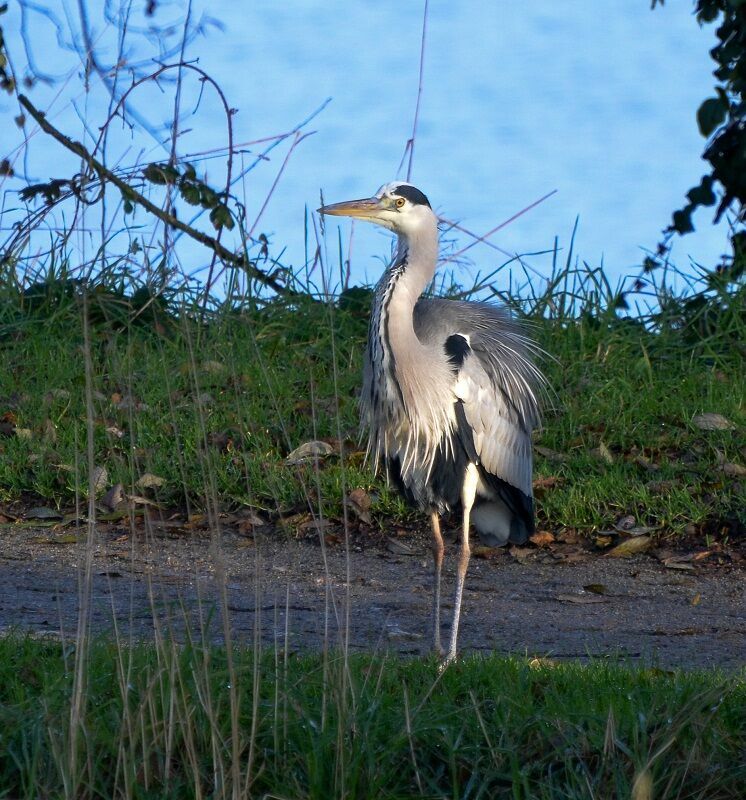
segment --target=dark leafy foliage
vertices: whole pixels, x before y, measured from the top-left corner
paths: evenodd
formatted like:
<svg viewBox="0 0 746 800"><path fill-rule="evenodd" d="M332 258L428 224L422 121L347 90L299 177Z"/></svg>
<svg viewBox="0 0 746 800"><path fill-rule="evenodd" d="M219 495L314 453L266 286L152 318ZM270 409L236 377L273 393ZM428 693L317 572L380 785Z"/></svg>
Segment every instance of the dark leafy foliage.
<svg viewBox="0 0 746 800"><path fill-rule="evenodd" d="M709 52L716 65L714 75L718 83L714 88L715 96L703 100L697 112L697 124L703 137L712 138L702 157L711 165L711 173L703 177L700 185L687 192L688 203L674 214L668 233L686 234L693 231L692 214L698 207L715 205L716 199L713 187L716 180L722 189L722 194L715 218L716 222L736 202L735 220L738 225L746 222L746 3L742 0L697 0L695 7L696 18L700 24L716 23L717 44ZM664 5L664 0L653 0L653 5Z"/></svg>
<svg viewBox="0 0 746 800"><path fill-rule="evenodd" d="M199 206L210 211L209 218L214 228L219 229L224 227L230 230L234 227L235 221L226 201L228 199L224 193L217 192L204 182L197 178L196 172L192 164L186 163L181 172L177 165L169 163L151 163L143 171L143 177L151 183L158 185L168 185L175 186L186 203L193 206ZM125 208L126 213L130 213L129 209Z"/></svg>

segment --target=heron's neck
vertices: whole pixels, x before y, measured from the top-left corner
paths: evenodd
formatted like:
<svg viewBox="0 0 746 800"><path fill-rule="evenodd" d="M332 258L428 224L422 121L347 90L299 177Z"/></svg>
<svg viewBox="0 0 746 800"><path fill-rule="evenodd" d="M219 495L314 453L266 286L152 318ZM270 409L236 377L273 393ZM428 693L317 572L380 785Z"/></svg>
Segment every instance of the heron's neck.
<svg viewBox="0 0 746 800"><path fill-rule="evenodd" d="M406 305L411 304L411 309L434 277L437 261L438 241L436 221L412 234L399 234L396 257L389 271L389 280L396 274L393 295Z"/></svg>
<svg viewBox="0 0 746 800"><path fill-rule="evenodd" d="M381 279L377 290L372 325L372 333L380 338L384 348L389 351L394 360L421 358L423 348L414 331L413 314L415 304L435 274L438 241L436 222L414 235L399 235L396 258Z"/></svg>

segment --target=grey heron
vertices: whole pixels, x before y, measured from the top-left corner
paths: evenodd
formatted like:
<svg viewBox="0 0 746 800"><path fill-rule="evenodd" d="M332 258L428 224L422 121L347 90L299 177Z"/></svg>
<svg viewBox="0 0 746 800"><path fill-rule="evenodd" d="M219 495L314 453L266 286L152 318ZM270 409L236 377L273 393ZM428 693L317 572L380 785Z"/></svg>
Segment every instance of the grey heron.
<svg viewBox="0 0 746 800"><path fill-rule="evenodd" d="M539 392L544 380L532 358L539 350L505 309L487 303L421 297L434 276L438 257L438 219L425 195L409 183L394 182L384 185L374 197L322 206L320 214L358 218L387 228L398 235L396 254L375 289L365 360L361 407L369 432L369 452L409 502L430 514L434 560L433 647L447 664L455 658L464 584L470 558L469 528L472 524L487 544L523 543L534 531L531 431L539 423ZM449 647L443 654L440 641L440 588L444 548L439 516L460 507L462 515L461 538Z"/></svg>

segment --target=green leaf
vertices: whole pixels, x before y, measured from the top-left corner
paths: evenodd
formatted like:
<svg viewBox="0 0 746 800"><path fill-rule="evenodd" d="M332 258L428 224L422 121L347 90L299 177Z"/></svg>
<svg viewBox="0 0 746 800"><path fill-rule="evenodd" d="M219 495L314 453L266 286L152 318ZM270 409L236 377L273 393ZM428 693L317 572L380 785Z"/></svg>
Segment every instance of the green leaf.
<svg viewBox="0 0 746 800"><path fill-rule="evenodd" d="M711 206L715 204L716 198L712 188L714 179L710 174L702 177L700 184L696 187L692 188L686 195L692 205L697 206Z"/></svg>
<svg viewBox="0 0 746 800"><path fill-rule="evenodd" d="M673 229L680 234L690 233L695 230L691 220L691 214L693 209L690 205L685 208L674 212L673 217Z"/></svg>
<svg viewBox="0 0 746 800"><path fill-rule="evenodd" d="M200 187L189 181L182 180L179 186L179 190L182 197L189 205L200 205L201 201L201 196Z"/></svg>
<svg viewBox="0 0 746 800"><path fill-rule="evenodd" d="M206 185L202 184L200 187L200 203L205 208L213 208L217 206L219 202L218 196L216 192Z"/></svg>
<svg viewBox="0 0 746 800"><path fill-rule="evenodd" d="M697 121L700 132L704 137L709 137L712 132L724 121L728 107L719 96L718 98L709 98L702 103L697 112Z"/></svg>
<svg viewBox="0 0 746 800"><path fill-rule="evenodd" d="M235 224L228 208L225 204L220 203L210 212L210 220L214 227L217 229L224 227L231 231Z"/></svg>
<svg viewBox="0 0 746 800"><path fill-rule="evenodd" d="M171 184L175 183L179 176L179 172L174 165L151 163L143 171L143 175L145 179L152 183L160 185Z"/></svg>

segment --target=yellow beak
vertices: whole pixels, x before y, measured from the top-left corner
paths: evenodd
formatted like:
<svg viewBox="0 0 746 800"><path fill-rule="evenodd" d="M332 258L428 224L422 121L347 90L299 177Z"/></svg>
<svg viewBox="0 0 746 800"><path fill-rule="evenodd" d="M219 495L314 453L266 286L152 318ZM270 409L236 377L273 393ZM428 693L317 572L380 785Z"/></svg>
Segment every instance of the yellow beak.
<svg viewBox="0 0 746 800"><path fill-rule="evenodd" d="M369 198L351 201L347 201L334 204L326 205L318 209L318 212L325 215L343 216L366 219L377 218L384 209L383 205L378 197Z"/></svg>

